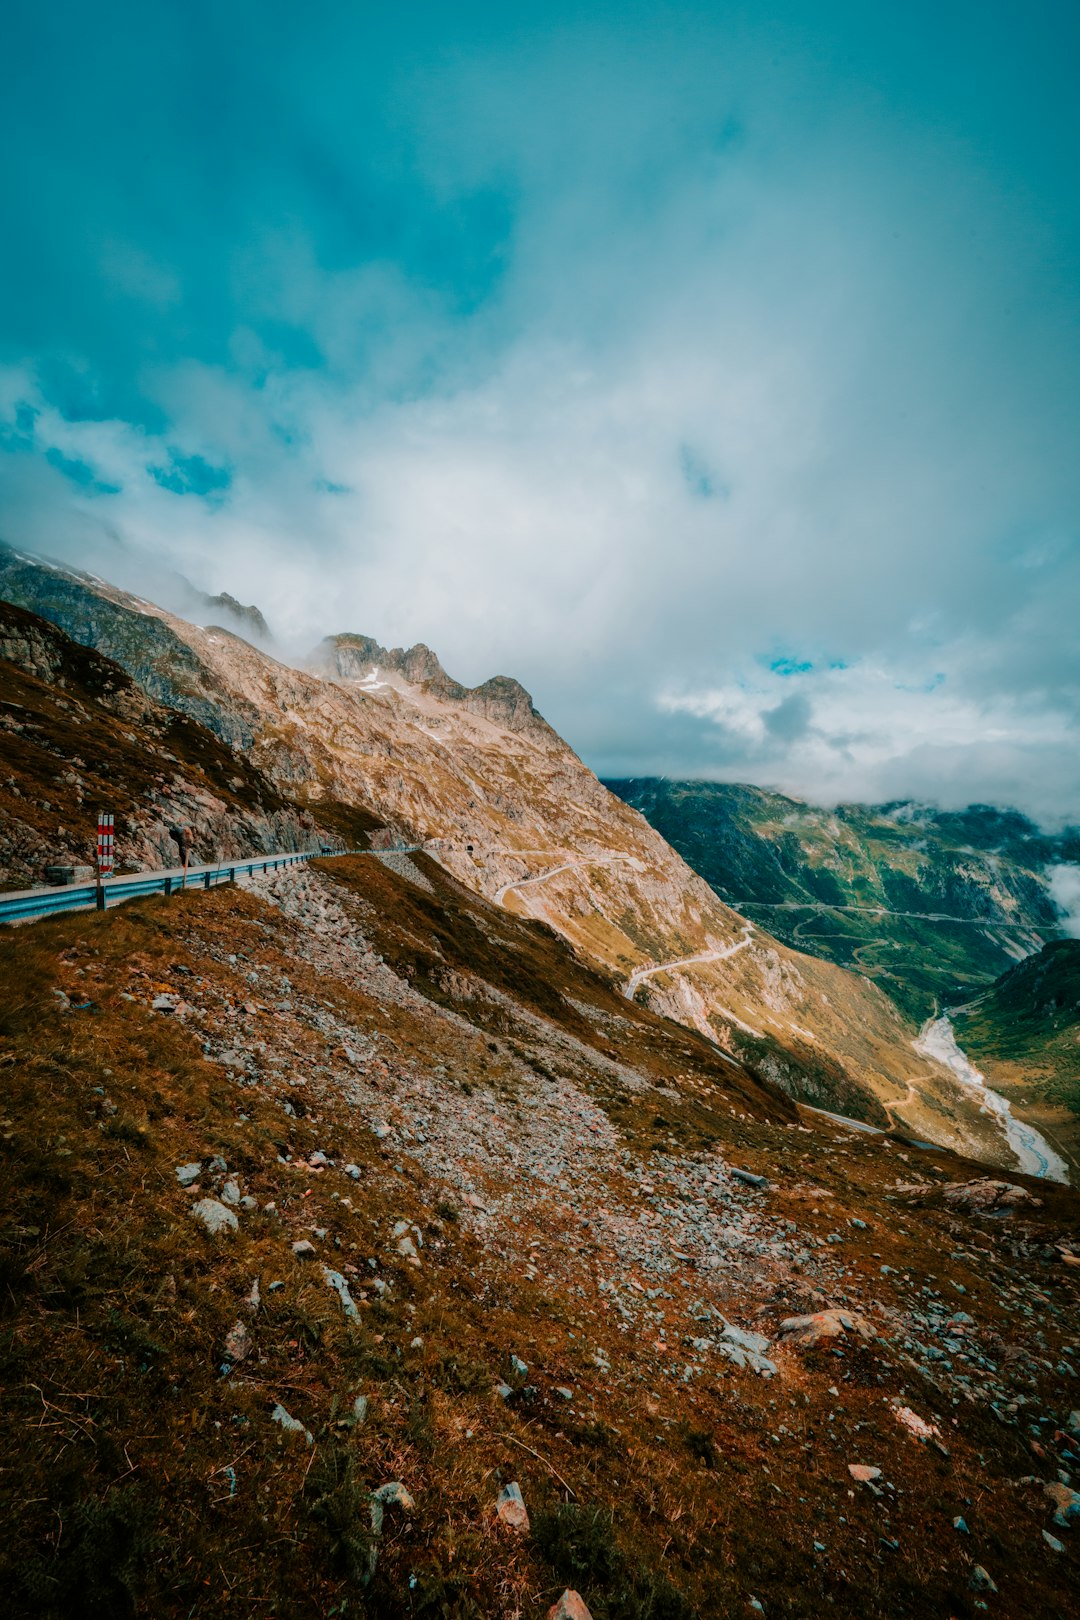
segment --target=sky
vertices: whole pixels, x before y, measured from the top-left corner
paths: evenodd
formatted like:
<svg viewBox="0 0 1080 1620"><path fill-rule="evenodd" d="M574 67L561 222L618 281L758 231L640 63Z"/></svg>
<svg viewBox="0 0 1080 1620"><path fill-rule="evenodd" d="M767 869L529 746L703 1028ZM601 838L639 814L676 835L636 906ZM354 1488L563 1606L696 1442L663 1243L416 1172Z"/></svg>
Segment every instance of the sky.
<svg viewBox="0 0 1080 1620"><path fill-rule="evenodd" d="M1070 0L869 6L838 0L769 4L423 4L394 8L331 0L42 6L11 0L0 82L0 539L81 565L161 600L177 575L259 605L292 657L330 631L355 630L394 646L425 640L461 681L512 673L588 763L603 776L658 774L756 782L812 798L1015 804L1048 825L1080 820L1080 186L1080 12Z"/></svg>

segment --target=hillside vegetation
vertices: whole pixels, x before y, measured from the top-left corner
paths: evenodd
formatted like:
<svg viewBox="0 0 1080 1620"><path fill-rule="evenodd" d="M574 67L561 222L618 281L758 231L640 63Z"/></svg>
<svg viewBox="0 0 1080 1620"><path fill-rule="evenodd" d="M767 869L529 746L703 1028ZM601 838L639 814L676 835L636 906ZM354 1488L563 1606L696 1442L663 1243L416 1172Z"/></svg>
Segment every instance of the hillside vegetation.
<svg viewBox="0 0 1080 1620"><path fill-rule="evenodd" d="M626 1001L547 930L472 895L429 860L358 856L230 888L36 924L0 938L0 1236L5 1465L1 1478L5 1611L15 1616L371 1615L535 1620L569 1586L598 1620L754 1613L973 1617L989 1592L998 1615L1066 1614L1076 1602L1076 1568L1057 1469L1072 1467L1078 1314L1075 1193L1015 1178L1003 1218L977 1213L987 1183L976 1165L807 1117L692 1034Z"/></svg>
<svg viewBox="0 0 1080 1620"><path fill-rule="evenodd" d="M1033 1096L1063 1106L1080 1117L1080 940L1066 939L1051 942L1038 953L1012 968L978 999L953 1013L953 1022L959 1036L979 1066L996 1079L1019 1084Z"/></svg>

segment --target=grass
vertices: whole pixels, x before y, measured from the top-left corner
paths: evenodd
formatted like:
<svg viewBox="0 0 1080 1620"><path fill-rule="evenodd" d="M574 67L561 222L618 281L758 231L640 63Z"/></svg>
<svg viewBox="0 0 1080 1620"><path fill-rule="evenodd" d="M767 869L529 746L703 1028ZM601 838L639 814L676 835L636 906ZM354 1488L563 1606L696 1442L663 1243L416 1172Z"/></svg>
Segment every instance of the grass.
<svg viewBox="0 0 1080 1620"><path fill-rule="evenodd" d="M872 1348L839 1362L826 1350L790 1360L773 1384L723 1367L691 1386L672 1378L641 1336L625 1334L596 1291L560 1291L495 1253L462 1217L460 1198L384 1150L343 1096L313 1080L332 1038L282 1012L243 1014L252 971L288 972L293 995L377 1035L390 1099L404 1062L497 1092L506 1065L496 997L456 1000L439 982L448 964L579 1041L593 1063L588 1083L642 1163L675 1131L688 1152L717 1141L738 1162L770 1171L773 1203L821 1238L839 1217L794 1200L800 1176L874 1223L873 1246L899 1269L937 1273L953 1219L931 1195L910 1211L888 1202L898 1166L869 1140L800 1156L789 1105L718 1065L707 1043L628 1004L543 928L493 911L432 871L433 897L373 861L328 865L340 892L363 899L380 952L462 1020L452 1045L418 1014L305 965L288 924L254 896L226 889L48 921L0 936L0 1373L5 1415L2 1575L7 1612L20 1617L225 1615L538 1616L572 1583L599 1620L740 1614L757 1594L771 1615L975 1613L963 1549L946 1528L966 1495L977 1501L978 1551L1003 1588L998 1614L1066 1612L1072 1562L1031 1559L1041 1520L1005 1482L1038 1467L1017 1431L963 1410L946 1459L913 1444L883 1415L883 1395L903 1386L920 1409L941 1410L940 1393ZM211 989L285 1061L281 1082L307 1075L305 1116L284 1117L270 1084L242 1088L201 1050L201 1025L151 1013L153 987L182 983L195 1000L213 962ZM195 1225L173 1167L217 1154L258 1202L233 1237L212 1240ZM881 1506L867 1493L849 1500L846 1462L865 1445L905 1490L889 1513L904 1550L899 1563L880 1550ZM313 1266L292 1259L291 1240L314 1229L362 1302L353 1326ZM999 1251L950 1268L966 1281L972 1310L993 1318ZM369 1491L396 1479L415 1497L415 1511L388 1508L372 1579ZM554 1207L539 1205L517 1235L553 1255L571 1252ZM533 1523L525 1537L496 1524L492 1503L508 1480L520 1481ZM361 1169L349 1207L331 1194L347 1184L307 1168L316 1146ZM387 1234L403 1218L425 1235L421 1270L396 1259ZM608 1069L612 1054L663 1085L663 1092L625 1092ZM238 1319L249 1325L251 1354L224 1373L224 1339ZM798 1277L762 1301L773 1324L798 1296ZM506 1402L495 1392L515 1353L530 1367ZM313 1446L270 1421L277 1402L313 1434ZM1048 1196L1048 1234L1075 1214L1064 1194ZM672 1287L671 1332L694 1295ZM389 1290L365 1288L370 1255ZM365 1423L349 1420L358 1394L370 1402ZM255 1277L263 1295L257 1314L244 1307ZM827 1387L839 1378L845 1391L838 1418ZM1057 1346L1072 1319L1047 1316ZM55 987L90 1008L65 1012ZM614 1372L599 1371L592 1348L601 1346Z"/></svg>

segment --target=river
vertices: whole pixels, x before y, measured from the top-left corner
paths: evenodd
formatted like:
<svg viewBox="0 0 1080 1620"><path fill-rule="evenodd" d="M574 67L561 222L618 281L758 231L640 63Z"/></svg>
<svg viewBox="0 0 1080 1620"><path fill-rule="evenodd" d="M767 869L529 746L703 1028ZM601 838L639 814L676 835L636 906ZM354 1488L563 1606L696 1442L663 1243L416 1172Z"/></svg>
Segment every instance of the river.
<svg viewBox="0 0 1080 1620"><path fill-rule="evenodd" d="M1007 1100L987 1086L983 1074L976 1068L958 1045L950 1019L944 1016L926 1021L915 1044L916 1050L948 1067L963 1085L979 1089L979 1104L994 1115L1017 1159L1019 1168L1030 1175L1069 1183L1068 1166L1036 1129L1015 1117Z"/></svg>

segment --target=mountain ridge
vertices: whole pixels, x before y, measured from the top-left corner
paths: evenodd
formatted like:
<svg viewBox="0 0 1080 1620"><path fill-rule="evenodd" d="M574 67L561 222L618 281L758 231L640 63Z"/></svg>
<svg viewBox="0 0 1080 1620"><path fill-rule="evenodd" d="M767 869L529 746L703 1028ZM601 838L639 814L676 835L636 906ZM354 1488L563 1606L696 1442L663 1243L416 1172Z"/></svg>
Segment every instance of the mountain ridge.
<svg viewBox="0 0 1080 1620"><path fill-rule="evenodd" d="M869 980L791 950L729 909L637 812L609 793L545 722L512 731L500 717L440 697L429 682L337 680L289 666L235 637L201 629L105 583L9 554L0 558L0 593L49 618L77 640L114 658L153 698L189 715L238 751L299 808L316 817L321 803L351 804L411 842L439 840L441 864L467 886L553 928L585 959L627 985L638 970L650 971L635 993L657 1011L704 1034L729 1055L800 1098L888 1127L890 1123L1006 1164L1012 1157L993 1127L946 1069L913 1050L917 1030Z"/></svg>

